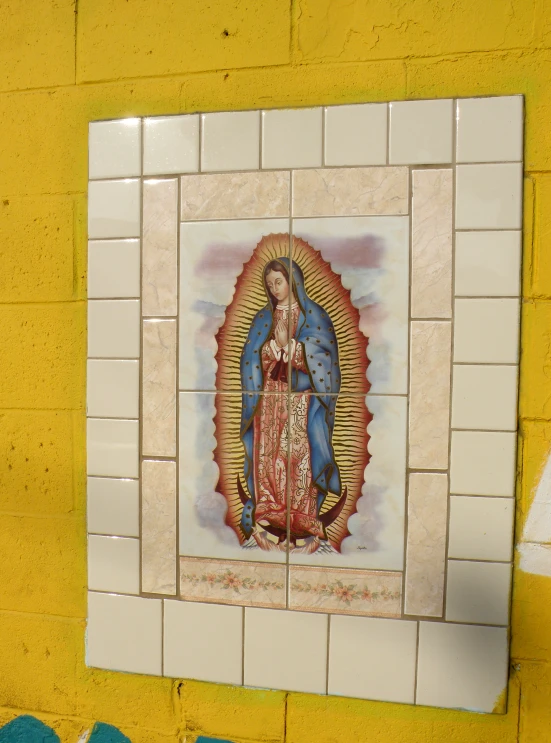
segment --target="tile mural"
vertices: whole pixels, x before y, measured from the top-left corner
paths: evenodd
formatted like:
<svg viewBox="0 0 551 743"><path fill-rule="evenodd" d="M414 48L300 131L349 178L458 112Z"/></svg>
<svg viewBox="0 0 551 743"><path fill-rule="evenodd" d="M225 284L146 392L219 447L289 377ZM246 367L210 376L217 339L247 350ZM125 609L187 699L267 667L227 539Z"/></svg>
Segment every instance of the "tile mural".
<svg viewBox="0 0 551 743"><path fill-rule="evenodd" d="M89 593L87 663L95 667L224 683L494 712L503 711L507 664L517 397L522 163L522 98L501 98L518 136L498 162L477 145L477 119L487 128L496 110L483 99L424 101L135 119L127 129L128 169L113 176L109 123L90 123L88 403L88 469ZM265 637L272 632L281 639L277 665L265 661ZM298 652L312 660L289 673Z"/></svg>

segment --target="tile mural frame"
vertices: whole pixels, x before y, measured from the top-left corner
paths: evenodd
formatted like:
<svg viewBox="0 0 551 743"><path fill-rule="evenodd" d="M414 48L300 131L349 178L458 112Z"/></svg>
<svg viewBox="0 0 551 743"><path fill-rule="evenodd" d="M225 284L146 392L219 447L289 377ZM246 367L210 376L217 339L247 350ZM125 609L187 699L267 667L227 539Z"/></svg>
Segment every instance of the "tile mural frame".
<svg viewBox="0 0 551 743"><path fill-rule="evenodd" d="M507 678L516 452L522 202L523 96L359 104L299 109L209 113L90 123L87 417L88 489L88 587L87 664L94 667L231 684L504 713ZM185 458L185 429L194 414L182 416L181 397L241 395L241 390L181 386L186 327L195 321L178 293L185 285L179 242L184 226L248 220L253 234L256 220L285 220L292 236L294 220L317 221L375 225L394 218L408 236L407 389L383 393L381 398L406 399L402 546L379 564L304 560L257 561L182 550L180 469ZM278 664L265 661L265 633L278 637ZM373 405L364 394L351 390L339 394Z"/></svg>

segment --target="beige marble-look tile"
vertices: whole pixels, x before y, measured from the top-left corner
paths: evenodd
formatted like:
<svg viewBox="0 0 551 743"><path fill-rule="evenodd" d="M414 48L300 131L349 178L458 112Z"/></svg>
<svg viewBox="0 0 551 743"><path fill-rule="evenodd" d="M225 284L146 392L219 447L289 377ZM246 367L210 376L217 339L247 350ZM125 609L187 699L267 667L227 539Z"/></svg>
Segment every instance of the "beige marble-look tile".
<svg viewBox="0 0 551 743"><path fill-rule="evenodd" d="M518 364L519 347L519 299L481 299L456 299L454 317L454 362L479 363Z"/></svg>
<svg viewBox="0 0 551 743"><path fill-rule="evenodd" d="M125 240L90 240L88 244L88 299L140 298L140 241L136 239L127 239Z"/></svg>
<svg viewBox="0 0 551 743"><path fill-rule="evenodd" d="M450 318L452 314L452 224L453 192L453 173L451 169L439 170L413 170L412 227L411 316L415 318Z"/></svg>
<svg viewBox="0 0 551 743"><path fill-rule="evenodd" d="M139 481L134 479L95 477L88 477L87 486L87 528L89 533L133 537L139 537Z"/></svg>
<svg viewBox="0 0 551 743"><path fill-rule="evenodd" d="M412 473L409 477L407 542L405 588L405 613L410 615L441 617L443 613L443 601L445 570L447 519L448 478L446 474L428 473Z"/></svg>
<svg viewBox="0 0 551 743"><path fill-rule="evenodd" d="M508 666L507 630L503 628L464 625L439 622L420 622L416 703L422 705L456 708L489 713L493 711L502 693L506 690Z"/></svg>
<svg viewBox="0 0 551 743"><path fill-rule="evenodd" d="M88 358L99 358L138 359L140 355L140 341L141 317L139 300L89 300L88 305Z"/></svg>
<svg viewBox="0 0 551 743"><path fill-rule="evenodd" d="M301 611L309 611L336 614L365 615L388 617L399 617L401 613L402 574L398 572L355 570L290 566L289 608Z"/></svg>
<svg viewBox="0 0 551 743"><path fill-rule="evenodd" d="M178 194L177 179L167 179L161 180L152 179L143 181L143 229L142 252L142 315L152 317L176 316L178 299L177 290L178 257L177 250Z"/></svg>
<svg viewBox="0 0 551 743"><path fill-rule="evenodd" d="M446 321L415 321L411 323L410 370L409 445L409 467L415 469L447 469L448 463L451 348L451 323Z"/></svg>
<svg viewBox="0 0 551 743"><path fill-rule="evenodd" d="M243 608L202 603L164 600L164 675L179 678L188 678L204 681L236 685L241 685L243 676Z"/></svg>
<svg viewBox="0 0 551 743"><path fill-rule="evenodd" d="M408 213L408 169L399 167L375 167L371 168L341 168L293 170L293 217L382 215L400 215Z"/></svg>
<svg viewBox="0 0 551 743"><path fill-rule="evenodd" d="M141 543L141 561L142 591L149 593L176 595L176 569L177 565L176 540L176 462L143 460L142 465L142 487L141 514L142 520Z"/></svg>
<svg viewBox="0 0 551 743"><path fill-rule="evenodd" d="M450 514L448 556L453 558L481 560L510 561L512 557L514 509L514 499L484 497L451 496L450 501Z"/></svg>
<svg viewBox="0 0 551 743"><path fill-rule="evenodd" d="M138 594L140 590L139 549L139 539L111 536L89 535L88 540L88 586L90 590L94 590L125 594Z"/></svg>
<svg viewBox="0 0 551 743"><path fill-rule="evenodd" d="M384 165L387 160L387 126L388 104L384 103L362 104L330 106L325 109L325 165L332 166Z"/></svg>
<svg viewBox="0 0 551 743"><path fill-rule="evenodd" d="M326 694L328 615L303 612L292 612L274 609L254 608L245 608L244 675L244 684L247 686L322 694ZM277 638L277 659L266 662L266 650L271 638ZM302 658L307 658L309 662L298 662Z"/></svg>
<svg viewBox="0 0 551 743"><path fill-rule="evenodd" d="M139 420L116 420L87 418L87 475L128 478L137 478L139 470Z"/></svg>
<svg viewBox="0 0 551 743"><path fill-rule="evenodd" d="M162 601L156 599L88 592L88 613L86 637L86 665L93 667L143 674L162 675Z"/></svg>
<svg viewBox="0 0 551 743"><path fill-rule="evenodd" d="M498 562L479 562L463 560L448 560L446 607L446 621L507 626L508 623L511 575L511 564Z"/></svg>
<svg viewBox="0 0 551 743"><path fill-rule="evenodd" d="M268 217L283 217L289 215L289 198L290 176L289 171L261 171L257 172L240 172L182 176L181 181L181 221L192 221L218 219L238 219Z"/></svg>
<svg viewBox="0 0 551 743"><path fill-rule="evenodd" d="M516 451L516 434L511 432L462 431L452 431L450 466L450 490L452 494L467 495L484 495L510 497L514 495Z"/></svg>
<svg viewBox="0 0 551 743"><path fill-rule="evenodd" d="M146 456L155 456L176 457L176 389L177 357L177 320L143 320L142 372L142 454Z"/></svg>
<svg viewBox="0 0 551 743"><path fill-rule="evenodd" d="M414 703L417 632L417 622L359 617L331 616L329 651L328 694L391 702Z"/></svg>
<svg viewBox="0 0 551 743"><path fill-rule="evenodd" d="M502 96L461 99L457 101L457 162L485 162L518 161L522 160L523 135L523 95Z"/></svg>
<svg viewBox="0 0 551 743"><path fill-rule="evenodd" d="M285 565L222 559L180 557L180 597L184 600L259 607L284 609L286 605L286 574L287 570Z"/></svg>
<svg viewBox="0 0 551 743"><path fill-rule="evenodd" d="M455 240L455 296L510 297L519 296L520 291L521 259L521 231L472 231L470 232L457 232Z"/></svg>
<svg viewBox="0 0 551 743"><path fill-rule="evenodd" d="M475 429L503 431L515 431L517 426L517 398L518 366L454 364L453 373L452 414L452 428L471 430Z"/></svg>

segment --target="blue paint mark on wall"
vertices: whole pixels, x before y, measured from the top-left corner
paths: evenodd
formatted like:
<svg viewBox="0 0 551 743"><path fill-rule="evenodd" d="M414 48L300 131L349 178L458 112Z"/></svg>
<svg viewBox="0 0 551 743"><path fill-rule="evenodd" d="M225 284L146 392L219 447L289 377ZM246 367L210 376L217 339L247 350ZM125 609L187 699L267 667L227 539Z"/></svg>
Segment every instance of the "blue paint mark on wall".
<svg viewBox="0 0 551 743"><path fill-rule="evenodd" d="M124 735L115 727L104 723L99 722L95 724L87 743L131 743L130 739Z"/></svg>
<svg viewBox="0 0 551 743"><path fill-rule="evenodd" d="M4 726L0 730L0 743L60 743L59 737L52 729L32 716L26 715L16 718Z"/></svg>

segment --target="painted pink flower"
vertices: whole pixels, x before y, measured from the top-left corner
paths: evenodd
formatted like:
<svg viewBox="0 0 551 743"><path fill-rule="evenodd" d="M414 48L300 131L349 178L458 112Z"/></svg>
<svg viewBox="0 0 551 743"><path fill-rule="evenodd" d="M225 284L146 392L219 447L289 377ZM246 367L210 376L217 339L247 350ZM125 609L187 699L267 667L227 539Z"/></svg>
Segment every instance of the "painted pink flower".
<svg viewBox="0 0 551 743"><path fill-rule="evenodd" d="M224 577L222 582L225 587L230 588L237 590L242 586L242 581L235 574L228 572Z"/></svg>
<svg viewBox="0 0 551 743"><path fill-rule="evenodd" d="M214 584L216 581L216 574L212 573L210 573L206 575L206 582L210 584Z"/></svg>
<svg viewBox="0 0 551 743"><path fill-rule="evenodd" d="M348 603L354 598L354 593L349 587L343 586L338 586L334 592L336 597L341 601Z"/></svg>

